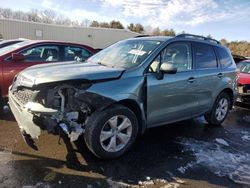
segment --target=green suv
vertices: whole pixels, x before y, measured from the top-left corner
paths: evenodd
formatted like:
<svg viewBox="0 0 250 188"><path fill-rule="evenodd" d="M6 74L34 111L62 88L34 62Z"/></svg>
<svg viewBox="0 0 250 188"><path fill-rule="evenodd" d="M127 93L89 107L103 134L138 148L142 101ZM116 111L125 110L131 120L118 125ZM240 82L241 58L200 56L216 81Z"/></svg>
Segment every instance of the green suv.
<svg viewBox="0 0 250 188"><path fill-rule="evenodd" d="M38 138L42 129L55 134L62 130L67 134L71 141L75 141L82 133L88 148L99 158L113 158L121 156L133 145L137 136L144 133L146 129L163 125L204 115L209 124L220 125L225 119L234 102L237 90L236 66L230 52L216 40L189 34L183 34L175 37L141 37L120 41L101 51L83 63L76 62L40 65L28 68L17 75L9 89L9 102L11 109L26 140L31 146L34 138Z"/></svg>

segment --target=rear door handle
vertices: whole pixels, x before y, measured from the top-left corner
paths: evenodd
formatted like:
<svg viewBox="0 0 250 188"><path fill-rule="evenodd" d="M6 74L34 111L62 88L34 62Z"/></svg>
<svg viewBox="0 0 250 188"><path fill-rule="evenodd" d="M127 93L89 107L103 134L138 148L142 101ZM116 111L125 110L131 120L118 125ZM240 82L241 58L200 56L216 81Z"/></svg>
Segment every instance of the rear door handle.
<svg viewBox="0 0 250 188"><path fill-rule="evenodd" d="M222 78L224 76L223 73L219 73L218 72L217 77Z"/></svg>
<svg viewBox="0 0 250 188"><path fill-rule="evenodd" d="M193 83L196 79L194 77L190 77L187 81L190 83Z"/></svg>

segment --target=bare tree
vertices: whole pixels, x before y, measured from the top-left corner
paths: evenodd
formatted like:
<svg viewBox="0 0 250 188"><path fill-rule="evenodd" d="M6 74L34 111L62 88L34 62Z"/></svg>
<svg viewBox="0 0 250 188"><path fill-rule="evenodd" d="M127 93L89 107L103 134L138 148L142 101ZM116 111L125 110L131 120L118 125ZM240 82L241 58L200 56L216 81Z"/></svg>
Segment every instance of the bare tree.
<svg viewBox="0 0 250 188"><path fill-rule="evenodd" d="M162 31L161 34L161 35L166 36L176 36L176 34L174 30L173 29L167 30L169 29L166 29Z"/></svg>
<svg viewBox="0 0 250 188"><path fill-rule="evenodd" d="M98 21L94 21L96 20L92 21L92 24L91 22L90 27L99 27L100 26Z"/></svg>
<svg viewBox="0 0 250 188"><path fill-rule="evenodd" d="M99 25L99 27L106 28L110 28L110 24L106 22L100 22Z"/></svg>
<svg viewBox="0 0 250 188"><path fill-rule="evenodd" d="M124 29L124 27L121 23L120 21L116 21L114 20L110 22L110 27L113 28L120 29Z"/></svg>
<svg viewBox="0 0 250 188"><path fill-rule="evenodd" d="M154 28L152 32L153 35L157 35L157 36L161 35L161 31L159 27L155 28Z"/></svg>
<svg viewBox="0 0 250 188"><path fill-rule="evenodd" d="M127 28L132 31L135 32L139 33L143 33L144 32L144 28L141 24L137 23L137 24L130 23L130 24Z"/></svg>

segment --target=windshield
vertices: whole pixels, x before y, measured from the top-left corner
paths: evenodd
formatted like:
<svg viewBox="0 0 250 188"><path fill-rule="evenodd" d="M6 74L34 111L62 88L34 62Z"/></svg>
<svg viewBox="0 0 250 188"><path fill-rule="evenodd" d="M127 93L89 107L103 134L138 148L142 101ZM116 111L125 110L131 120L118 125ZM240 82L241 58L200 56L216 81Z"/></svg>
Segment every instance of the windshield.
<svg viewBox="0 0 250 188"><path fill-rule="evenodd" d="M115 44L101 51L88 59L88 62L101 64L106 66L117 67L128 69L135 67L142 63L155 48L161 43L160 41L152 40L125 40L127 41L122 41Z"/></svg>
<svg viewBox="0 0 250 188"><path fill-rule="evenodd" d="M250 62L240 62L237 66L239 69L241 73L246 73L250 74Z"/></svg>
<svg viewBox="0 0 250 188"><path fill-rule="evenodd" d="M31 41L25 41L23 42L18 43L11 45L7 46L0 49L0 56L4 55L5 54L15 50L22 47L27 45L31 43Z"/></svg>

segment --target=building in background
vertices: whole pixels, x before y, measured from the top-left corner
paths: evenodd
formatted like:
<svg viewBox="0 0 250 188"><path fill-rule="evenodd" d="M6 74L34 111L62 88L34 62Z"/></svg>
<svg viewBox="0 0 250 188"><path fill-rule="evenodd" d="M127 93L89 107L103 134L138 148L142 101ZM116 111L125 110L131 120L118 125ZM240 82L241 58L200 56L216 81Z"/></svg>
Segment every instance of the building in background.
<svg viewBox="0 0 250 188"><path fill-rule="evenodd" d="M2 35L3 39L10 39L23 38L41 40L58 40L67 42L71 42L83 44L91 46L94 48L103 48L120 40L137 36L140 34L124 29L101 28L87 27L75 27L47 24L31 22L22 21L16 20L0 19L0 35Z"/></svg>

